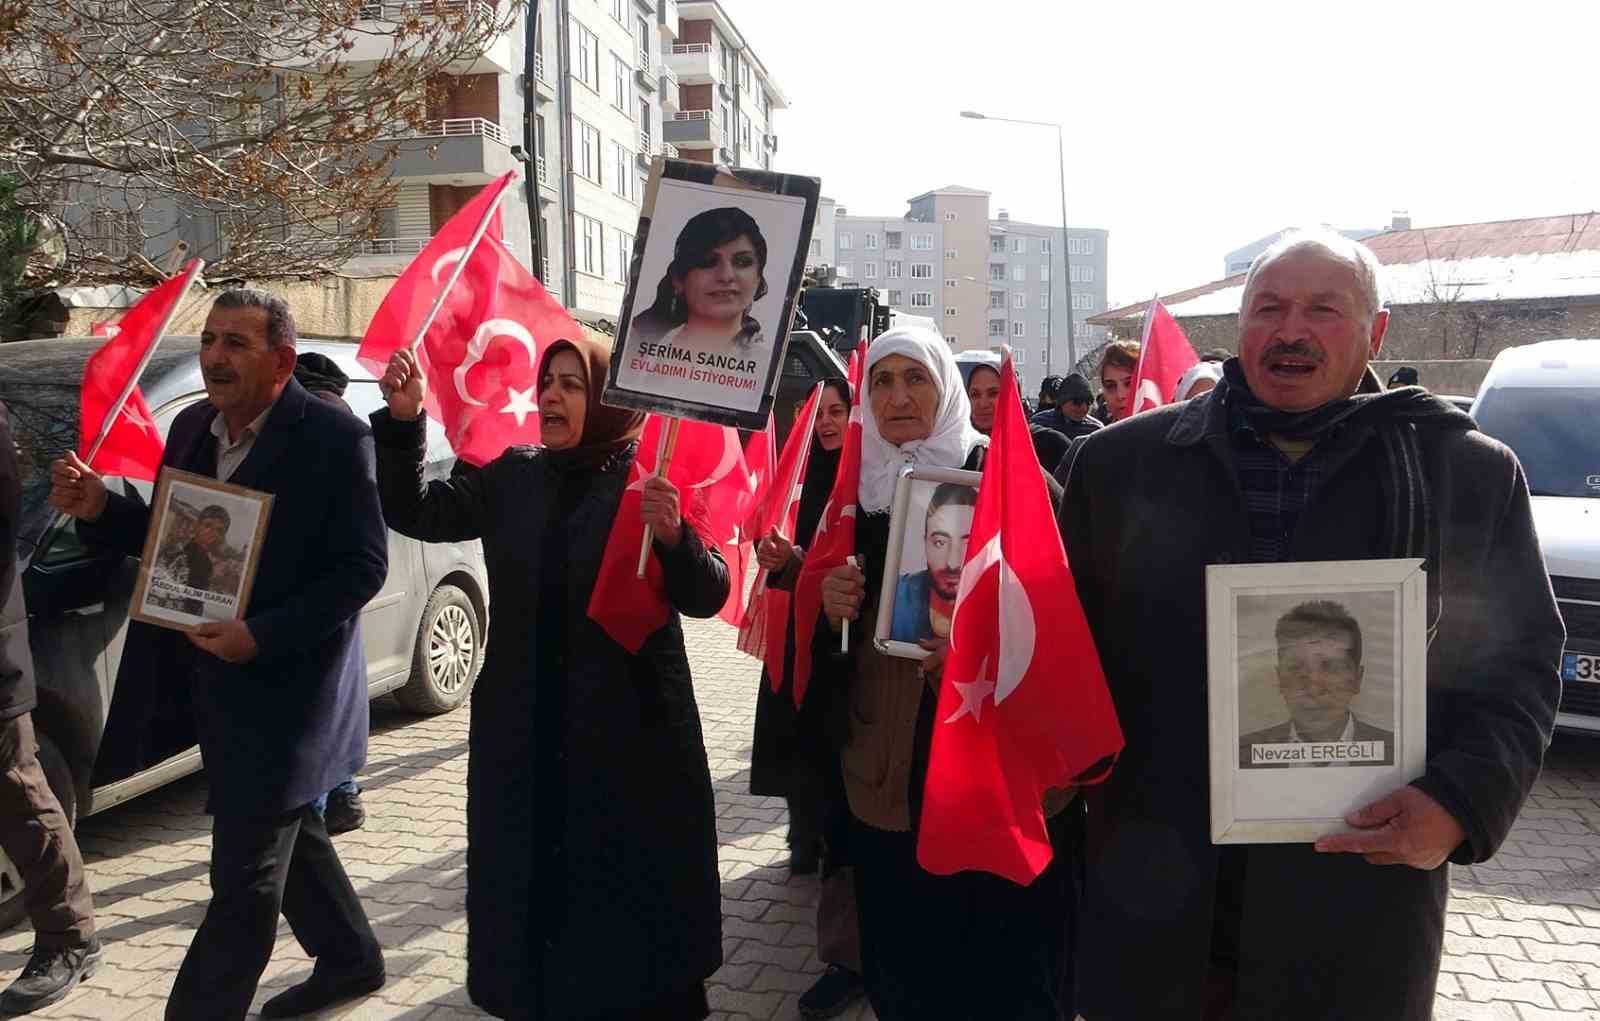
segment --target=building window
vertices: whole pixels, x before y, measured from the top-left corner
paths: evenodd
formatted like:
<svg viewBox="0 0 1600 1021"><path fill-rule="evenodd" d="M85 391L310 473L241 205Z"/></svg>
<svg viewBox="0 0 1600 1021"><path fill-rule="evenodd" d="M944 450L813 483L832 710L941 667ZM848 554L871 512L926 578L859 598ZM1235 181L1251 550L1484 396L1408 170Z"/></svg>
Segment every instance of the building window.
<svg viewBox="0 0 1600 1021"><path fill-rule="evenodd" d="M1090 283L1094 282L1094 269L1090 266L1073 266L1071 269L1071 281L1074 283Z"/></svg>
<svg viewBox="0 0 1600 1021"><path fill-rule="evenodd" d="M1027 239L1019 237L1012 239L1011 250L1013 254L1026 254L1027 248Z"/></svg>
<svg viewBox="0 0 1600 1021"><path fill-rule="evenodd" d="M1005 279L1005 266L1002 264L990 264L989 269L989 280L1002 283Z"/></svg>
<svg viewBox="0 0 1600 1021"><path fill-rule="evenodd" d="M574 134L578 141L579 150L576 171L580 176L597 184L601 184L601 136L598 130L584 122L575 118L577 129Z"/></svg>
<svg viewBox="0 0 1600 1021"><path fill-rule="evenodd" d="M639 102L639 123L641 134L641 139L648 141L652 135L652 125L653 121L650 104L647 100L641 98ZM654 148L653 144L647 147L646 155L650 155L650 150Z"/></svg>
<svg viewBox="0 0 1600 1021"><path fill-rule="evenodd" d="M852 278L854 274L852 264L840 264L835 269L836 277L843 279Z"/></svg>
<svg viewBox="0 0 1600 1021"><path fill-rule="evenodd" d="M649 72L652 66L652 36L650 28L650 22L643 18L636 19L637 36L636 40L640 61L640 66Z"/></svg>
<svg viewBox="0 0 1600 1021"><path fill-rule="evenodd" d="M932 292L919 291L912 293L910 305L917 308L929 308L933 307L933 297Z"/></svg>
<svg viewBox="0 0 1600 1021"><path fill-rule="evenodd" d="M914 279L931 279L933 275L933 268L932 264L922 263L914 263L911 267L911 277Z"/></svg>
<svg viewBox="0 0 1600 1021"><path fill-rule="evenodd" d="M879 272L879 264L875 262L866 262L863 268L863 277L866 279L877 279Z"/></svg>
<svg viewBox="0 0 1600 1021"><path fill-rule="evenodd" d="M902 233L898 231L888 231L885 235L885 240L886 248L890 250L900 250L902 247Z"/></svg>
<svg viewBox="0 0 1600 1021"><path fill-rule="evenodd" d="M945 252L945 259L948 261L952 261L958 259L958 249L947 249Z"/></svg>
<svg viewBox="0 0 1600 1021"><path fill-rule="evenodd" d="M1023 321L1016 321L1012 323L1012 337L1023 337L1027 336L1026 323Z"/></svg>
<svg viewBox="0 0 1600 1021"><path fill-rule="evenodd" d="M1093 240L1085 238L1072 238L1068 240L1068 254L1079 255L1091 255L1094 253Z"/></svg>
<svg viewBox="0 0 1600 1021"><path fill-rule="evenodd" d="M762 165L764 170L771 171L772 167L772 151L764 147L762 149Z"/></svg>
<svg viewBox="0 0 1600 1021"><path fill-rule="evenodd" d="M988 335L994 337L1004 337L1006 325L1005 320L990 319L988 323Z"/></svg>
<svg viewBox="0 0 1600 1021"><path fill-rule="evenodd" d="M616 258L614 268L614 278L620 283L627 283L629 270L632 254L633 240L632 236L620 230L614 232L616 243Z"/></svg>
<svg viewBox="0 0 1600 1021"><path fill-rule="evenodd" d="M613 53L613 88L612 105L625 113L631 112L630 82L631 68L620 54Z"/></svg>
<svg viewBox="0 0 1600 1021"><path fill-rule="evenodd" d="M959 316L959 309L954 306L947 306L944 310L945 317L952 318Z"/></svg>
<svg viewBox="0 0 1600 1021"><path fill-rule="evenodd" d="M950 347L954 348L958 346L958 336L954 334L950 334L945 338Z"/></svg>
<svg viewBox="0 0 1600 1021"><path fill-rule="evenodd" d="M1047 282L1051 279L1051 266L1049 262L1045 262L1040 265L1040 280Z"/></svg>
<svg viewBox="0 0 1600 1021"><path fill-rule="evenodd" d="M991 254L1004 254L1005 248L1005 243L1003 238L994 236L991 240Z"/></svg>
<svg viewBox="0 0 1600 1021"><path fill-rule="evenodd" d="M625 24L626 12L626 0L611 0L611 13L613 18L620 23Z"/></svg>
<svg viewBox="0 0 1600 1021"><path fill-rule="evenodd" d="M899 261L890 261L886 263L886 277L890 279L897 279L901 278L902 272L902 263Z"/></svg>
<svg viewBox="0 0 1600 1021"><path fill-rule="evenodd" d="M574 51L572 61L573 75L596 93L600 92L600 50L598 38L574 18L572 41Z"/></svg>
<svg viewBox="0 0 1600 1021"><path fill-rule="evenodd" d="M953 211L948 211L944 213L943 218L945 222L955 222L957 219L957 213Z"/></svg>
<svg viewBox="0 0 1600 1021"><path fill-rule="evenodd" d="M1082 293L1074 293L1072 301L1072 306L1074 310L1083 311L1091 311L1095 309L1094 295Z"/></svg>
<svg viewBox="0 0 1600 1021"><path fill-rule="evenodd" d="M731 146L737 143L732 134L733 130L731 115L731 107L726 101L720 104L720 121L723 137L722 144Z"/></svg>
<svg viewBox="0 0 1600 1021"><path fill-rule="evenodd" d="M813 238L810 242L810 256L816 258L822 256L822 247L820 239Z"/></svg>
<svg viewBox="0 0 1600 1021"><path fill-rule="evenodd" d="M1052 254L1052 239L1047 237L1040 239L1040 253L1047 255Z"/></svg>
<svg viewBox="0 0 1600 1021"><path fill-rule="evenodd" d="M888 303L891 305L898 305L902 304L902 291L898 290L888 290Z"/></svg>
<svg viewBox="0 0 1600 1021"><path fill-rule="evenodd" d="M1013 308L1022 310L1026 308L1026 295L1020 292L1013 295Z"/></svg>
<svg viewBox="0 0 1600 1021"><path fill-rule="evenodd" d="M1046 320L1041 320L1038 325L1039 336L1044 337L1049 336L1051 332L1051 328L1050 323Z"/></svg>
<svg viewBox="0 0 1600 1021"><path fill-rule="evenodd" d="M1040 308L1046 311L1050 311L1052 306L1051 292L1047 290L1040 296Z"/></svg>
<svg viewBox="0 0 1600 1021"><path fill-rule="evenodd" d="M1026 266L1022 265L1012 266L1011 275L1011 279L1015 282L1025 282L1027 279Z"/></svg>
<svg viewBox="0 0 1600 1021"><path fill-rule="evenodd" d="M918 234L912 235L912 250L925 251L931 251L933 248L933 234Z"/></svg>
<svg viewBox="0 0 1600 1021"><path fill-rule="evenodd" d="M989 309L1004 309L1005 305L1005 293L1001 291L991 291L989 294Z"/></svg>
<svg viewBox="0 0 1600 1021"><path fill-rule="evenodd" d="M875 250L879 248L879 238L877 233L869 232L864 235L864 248L871 250Z"/></svg>
<svg viewBox="0 0 1600 1021"><path fill-rule="evenodd" d="M637 190L635 194L635 202L642 202L648 191L648 178L645 174L640 174L637 179Z"/></svg>
<svg viewBox="0 0 1600 1021"><path fill-rule="evenodd" d="M613 143L616 170L613 187L617 195L630 201L634 201L635 197L630 194L634 177L632 166L635 154L619 143Z"/></svg>
<svg viewBox="0 0 1600 1021"><path fill-rule="evenodd" d="M954 278L950 278L945 280L945 289L955 289L958 285L958 280Z"/></svg>
<svg viewBox="0 0 1600 1021"><path fill-rule="evenodd" d="M587 274L598 276L604 276L605 261L604 256L604 226L599 221L581 214L574 214L580 243L578 247L579 270Z"/></svg>
<svg viewBox="0 0 1600 1021"><path fill-rule="evenodd" d="M741 134L740 141L741 147L745 150L750 150L752 143L752 126L748 114L740 113L740 130Z"/></svg>
<svg viewBox="0 0 1600 1021"><path fill-rule="evenodd" d="M853 247L853 236L849 233L840 233L838 236L838 248L841 250L851 250Z"/></svg>

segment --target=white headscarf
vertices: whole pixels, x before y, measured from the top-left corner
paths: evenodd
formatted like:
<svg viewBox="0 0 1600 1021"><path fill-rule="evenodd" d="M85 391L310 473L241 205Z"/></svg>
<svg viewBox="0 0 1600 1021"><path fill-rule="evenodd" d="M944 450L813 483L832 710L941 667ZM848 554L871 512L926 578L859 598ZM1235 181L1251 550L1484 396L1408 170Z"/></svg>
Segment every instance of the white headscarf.
<svg viewBox="0 0 1600 1021"><path fill-rule="evenodd" d="M858 501L863 513L885 512L891 504L900 471L907 463L927 467L962 468L973 448L986 443L987 439L970 425L970 405L957 363L947 343L936 330L921 326L900 326L883 333L869 345L864 376L862 458ZM929 437L896 446L883 438L871 410L870 383L873 366L892 355L903 355L923 365L931 374L940 391L940 402Z"/></svg>
<svg viewBox="0 0 1600 1021"><path fill-rule="evenodd" d="M1201 361L1197 363L1184 373L1180 379L1174 391L1174 402L1186 400L1188 390L1197 382L1202 379L1209 379L1214 383L1220 383L1223 376L1221 364Z"/></svg>

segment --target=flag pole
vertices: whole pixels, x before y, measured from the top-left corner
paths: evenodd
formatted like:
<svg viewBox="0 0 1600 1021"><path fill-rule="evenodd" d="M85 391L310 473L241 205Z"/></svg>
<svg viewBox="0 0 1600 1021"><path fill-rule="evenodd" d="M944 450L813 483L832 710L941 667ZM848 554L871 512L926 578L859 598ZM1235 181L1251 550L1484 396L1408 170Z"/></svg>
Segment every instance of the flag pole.
<svg viewBox="0 0 1600 1021"><path fill-rule="evenodd" d="M820 399L819 394L825 384L819 382L814 387L808 401L811 406L811 414L804 433L808 438L808 445L815 440L815 426L820 407ZM765 590L769 571L758 571L750 596L751 600ZM781 521L787 514L788 503L792 498L792 488L791 491L781 495L785 502L783 514L779 516ZM801 480L803 483L804 471L801 471ZM757 538L758 544L765 536ZM807 462L809 458L809 451L807 451ZM774 493L775 498L780 494Z"/></svg>
<svg viewBox="0 0 1600 1021"><path fill-rule="evenodd" d="M110 407L83 459L86 464L91 464L106 440L114 424L137 385L140 378L152 359L161 341L177 314L179 304L203 269L205 264L204 259L193 259L184 271L186 278L181 289L159 325L154 337L114 403Z"/></svg>
<svg viewBox="0 0 1600 1021"><path fill-rule="evenodd" d="M655 474L656 478L665 478L677 443L681 419L671 418L663 431L658 446L657 464ZM644 578L653 539L653 528L647 524L644 529L636 576L639 580Z"/></svg>
<svg viewBox="0 0 1600 1021"><path fill-rule="evenodd" d="M500 186L500 190L485 210L461 256L456 262L446 282L437 294L433 303L408 346L408 351L415 353L441 309L444 302L464 271L466 265L485 235L494 216L510 189L510 182L506 181ZM507 174L516 174L512 171Z"/></svg>
<svg viewBox="0 0 1600 1021"><path fill-rule="evenodd" d="M847 618L841 622L840 645L840 653L846 656L849 652L849 631L851 621ZM846 558L846 564L853 568L859 569L858 558L853 554Z"/></svg>

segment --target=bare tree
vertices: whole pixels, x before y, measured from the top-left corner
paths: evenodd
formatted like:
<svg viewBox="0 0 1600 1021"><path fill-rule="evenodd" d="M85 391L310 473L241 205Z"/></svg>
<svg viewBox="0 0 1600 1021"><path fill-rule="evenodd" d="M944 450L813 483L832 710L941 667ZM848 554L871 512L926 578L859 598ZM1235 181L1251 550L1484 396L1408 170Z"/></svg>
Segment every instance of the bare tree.
<svg viewBox="0 0 1600 1021"><path fill-rule="evenodd" d="M160 273L149 257L193 236L197 219L213 219L225 242L207 274L214 277L306 274L337 268L377 232L381 210L391 203L395 187L384 169L395 153L394 138L421 134L455 70L466 67L516 20L508 0L426 0L0 0L0 173L17 181L20 200L45 226L32 271L36 284L151 278Z"/></svg>

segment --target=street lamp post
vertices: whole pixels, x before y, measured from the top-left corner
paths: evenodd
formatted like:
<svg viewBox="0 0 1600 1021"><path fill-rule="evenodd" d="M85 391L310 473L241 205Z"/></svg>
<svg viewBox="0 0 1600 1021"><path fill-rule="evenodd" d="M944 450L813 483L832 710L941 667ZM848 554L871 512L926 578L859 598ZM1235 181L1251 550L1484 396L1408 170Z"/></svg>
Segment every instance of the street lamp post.
<svg viewBox="0 0 1600 1021"><path fill-rule="evenodd" d="M1063 272L1062 277L1067 315L1067 339L1069 371L1076 367L1075 322L1072 298L1065 184L1064 137L1062 126L1056 123L1000 117L972 111L962 111L960 116L964 118L1054 128L1057 134L1061 211ZM1047 329L1045 355L1045 375L1051 375L1053 328L1053 287L1047 287Z"/></svg>

